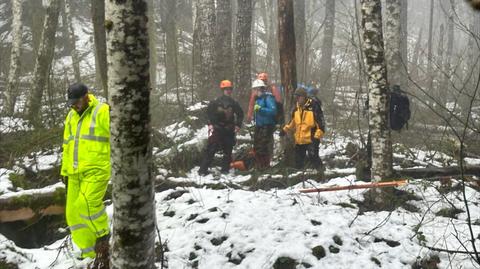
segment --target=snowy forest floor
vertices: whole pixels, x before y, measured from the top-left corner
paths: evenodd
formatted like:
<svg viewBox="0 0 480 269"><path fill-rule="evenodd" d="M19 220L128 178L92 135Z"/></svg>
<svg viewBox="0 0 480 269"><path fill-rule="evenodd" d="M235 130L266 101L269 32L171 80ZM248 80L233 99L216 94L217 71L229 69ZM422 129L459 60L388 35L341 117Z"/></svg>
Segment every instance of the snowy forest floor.
<svg viewBox="0 0 480 269"><path fill-rule="evenodd" d="M467 213L462 192L462 181L454 177L445 182L411 178L408 185L396 188L397 199L391 211L370 211L365 207L366 189L309 194L301 194L298 189L331 186L341 186L364 183L356 178L349 147L357 142L343 135L332 133L324 139L320 151L326 165L327 180L319 180L314 170L296 171L274 168L263 173L231 171L228 175L218 174L218 167L212 168L213 174L203 177L197 175L199 155L208 133L200 118L192 114L188 120L176 123L156 131L154 135L154 158L157 169L156 178L157 268L190 268L480 268L472 256L463 252L472 252ZM20 247L4 235L0 235L0 268L84 268L89 260L80 261L73 258L76 250L70 243L65 229L59 229L52 241L33 248ZM55 171L59 164L60 152L57 146L15 160L15 164L8 168L0 168L0 199L25 192L12 175L24 174L30 171L39 174L43 171ZM395 144L395 166L424 167L430 166L443 167L452 163L453 157L441 153ZM480 240L480 193L477 186L466 181L465 193L468 203L474 237ZM237 151L249 146L251 137L245 130L238 138ZM50 183L29 192L41 192L64 185ZM467 164L479 165L480 159L466 158ZM107 212L111 218L113 207L108 201Z"/></svg>

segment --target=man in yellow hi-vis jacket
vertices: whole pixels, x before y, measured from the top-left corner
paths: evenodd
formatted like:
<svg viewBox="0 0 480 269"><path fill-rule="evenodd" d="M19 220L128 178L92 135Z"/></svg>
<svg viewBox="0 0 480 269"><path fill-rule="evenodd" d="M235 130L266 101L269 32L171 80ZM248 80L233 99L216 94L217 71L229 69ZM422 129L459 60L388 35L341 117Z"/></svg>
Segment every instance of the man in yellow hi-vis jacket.
<svg viewBox="0 0 480 269"><path fill-rule="evenodd" d="M73 242L80 248L82 258L88 257L95 258L94 268L108 268L109 236L109 228L108 219L103 202L110 176L110 129L109 106L98 101L93 95L88 92L88 88L83 84L77 83L70 86L68 90L68 103L71 108L65 121L61 174L67 187L66 218L71 234Z"/></svg>

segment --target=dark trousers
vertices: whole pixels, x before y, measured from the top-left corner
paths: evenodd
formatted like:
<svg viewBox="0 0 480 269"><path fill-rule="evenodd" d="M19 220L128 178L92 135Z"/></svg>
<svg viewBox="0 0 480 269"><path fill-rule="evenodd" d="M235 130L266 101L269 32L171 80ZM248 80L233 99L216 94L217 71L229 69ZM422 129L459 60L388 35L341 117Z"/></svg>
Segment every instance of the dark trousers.
<svg viewBox="0 0 480 269"><path fill-rule="evenodd" d="M297 143L295 146L295 168L300 169L304 168L306 156L308 159L314 169L320 169L323 165L321 160L319 156L319 140L315 139L314 139L312 143L308 144L298 145Z"/></svg>
<svg viewBox="0 0 480 269"><path fill-rule="evenodd" d="M221 169L223 173L229 171L231 160L232 162L232 151L235 144L235 135L233 131L227 130L221 131L223 130L214 129L212 135L208 139L208 143L204 151L204 157L202 160L199 171L201 173L206 173L213 160L215 153L219 151L223 151L223 158L221 164Z"/></svg>
<svg viewBox="0 0 480 269"><path fill-rule="evenodd" d="M254 133L254 147L256 163L256 168L266 168L270 167L270 161L273 154L273 144L274 140L273 138L273 134L275 130L275 125L269 125L267 126L256 126Z"/></svg>

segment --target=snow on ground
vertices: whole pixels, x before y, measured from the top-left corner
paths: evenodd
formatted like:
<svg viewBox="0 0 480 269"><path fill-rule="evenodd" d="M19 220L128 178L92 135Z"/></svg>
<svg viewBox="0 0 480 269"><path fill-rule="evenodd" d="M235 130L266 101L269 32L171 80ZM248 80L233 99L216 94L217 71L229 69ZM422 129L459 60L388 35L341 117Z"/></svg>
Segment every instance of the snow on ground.
<svg viewBox="0 0 480 269"><path fill-rule="evenodd" d="M0 168L0 194L11 192L13 189L14 188L11 181L10 182L9 175L14 172L12 171L4 168Z"/></svg>
<svg viewBox="0 0 480 269"><path fill-rule="evenodd" d="M297 191L303 184L285 190L249 191L228 189L216 190L201 188L179 188L162 192L156 194L157 223L163 243L167 244L169 251L165 254L170 268L191 268L195 263L200 268L270 268L279 257L290 257L300 263L297 268L340 268L377 268L376 259L380 262L382 268L410 268L417 258L435 254L440 256L440 268L476 268L468 257L462 254L448 256L444 253L434 252L422 245L459 250L463 249L454 234L458 234L467 248L471 249L468 241L468 228L465 224L466 215L462 213L455 219L434 216L434 212L448 205L432 186L426 186L420 181L414 181L402 189L418 193L424 200L411 202L420 208L420 212L412 213L401 208L391 212L368 212L357 216L358 208L342 207L342 203L350 203L351 199L361 199L364 190L341 191L316 194L301 194ZM14 246L12 242L0 237L0 256L20 264L19 268L72 268L82 268L88 261L78 261L70 257L73 253L67 250L62 239L49 246L38 249L22 249ZM321 186L351 184L354 177L333 179ZM311 251L315 246L323 246L326 256L318 260ZM469 201L479 201L480 194L467 187L467 197ZM462 202L455 198L459 192L447 194L456 206L463 209ZM480 217L479 205L471 205L472 220ZM420 241L414 230L420 222L419 234L425 237L426 242ZM480 226L473 225L474 234L480 233ZM178 197L171 194L179 191L186 192ZM108 214L112 215L112 206L108 206Z"/></svg>
<svg viewBox="0 0 480 269"><path fill-rule="evenodd" d="M28 126L28 122L23 119L19 118L9 117L0 117L0 133L6 134L7 133L21 131L27 131L32 129Z"/></svg>

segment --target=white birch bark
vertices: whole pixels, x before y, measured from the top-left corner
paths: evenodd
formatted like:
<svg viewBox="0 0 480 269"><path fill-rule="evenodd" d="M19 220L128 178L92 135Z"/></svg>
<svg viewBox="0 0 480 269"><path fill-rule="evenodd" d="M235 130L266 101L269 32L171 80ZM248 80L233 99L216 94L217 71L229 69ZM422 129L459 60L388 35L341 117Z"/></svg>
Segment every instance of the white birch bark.
<svg viewBox="0 0 480 269"><path fill-rule="evenodd" d="M18 95L18 85L20 73L20 58L21 54L22 34L22 24L21 19L23 11L22 8L22 0L12 0L12 12L13 16L12 21L12 43L11 47L10 68L7 82L6 97L6 106L5 108L7 115L14 115L15 109L16 99Z"/></svg>
<svg viewBox="0 0 480 269"><path fill-rule="evenodd" d="M47 8L44 22L44 26L39 47L34 70L34 76L32 90L27 105L27 117L30 123L35 126L39 126L41 107L43 94L50 72L54 54L56 30L57 30L60 7L60 0L50 0L49 5Z"/></svg>
<svg viewBox="0 0 480 269"><path fill-rule="evenodd" d="M389 177L392 173L392 159L391 140L389 124L389 103L387 81L387 72L384 54L384 47L382 29L382 21L381 4L380 0L361 0L361 7L364 45L363 43L363 48L365 55L365 65L367 70L369 95L369 127L371 132L372 148L372 167L371 171L373 180L378 181Z"/></svg>
<svg viewBox="0 0 480 269"><path fill-rule="evenodd" d="M111 258L112 268L155 268L155 215L150 134L150 114L149 107L150 93L148 19L147 12L147 0L107 1L106 6L107 51L109 100L111 104L111 152L114 207Z"/></svg>

